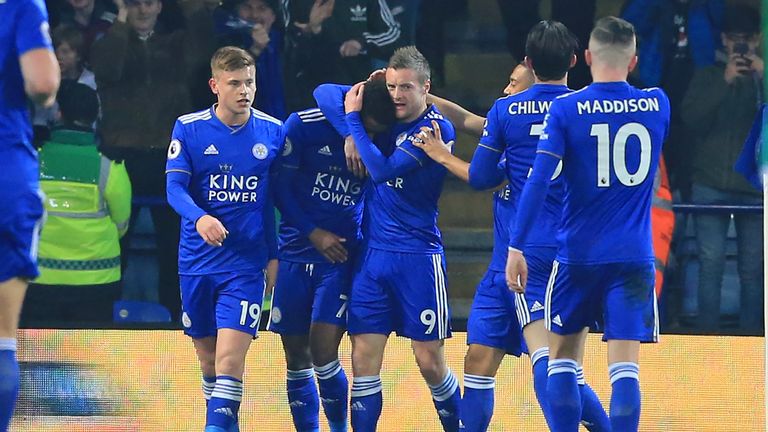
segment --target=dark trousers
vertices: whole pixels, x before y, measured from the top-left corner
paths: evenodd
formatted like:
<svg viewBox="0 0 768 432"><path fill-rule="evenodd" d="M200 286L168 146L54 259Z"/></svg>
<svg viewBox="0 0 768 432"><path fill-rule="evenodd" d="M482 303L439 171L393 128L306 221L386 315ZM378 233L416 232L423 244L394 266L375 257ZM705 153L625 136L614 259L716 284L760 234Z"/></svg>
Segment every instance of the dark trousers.
<svg viewBox="0 0 768 432"><path fill-rule="evenodd" d="M90 322L108 323L113 321L113 304L120 296L120 282L95 285L50 285L30 284L23 305L21 317L22 326L37 323L57 323Z"/></svg>
<svg viewBox="0 0 768 432"><path fill-rule="evenodd" d="M126 168L132 183L133 197L147 197L158 198L162 200L162 204L149 206L154 227L157 250L157 263L159 272L158 301L170 311L172 320L177 321L180 315L181 307L178 273L178 251L180 231L180 218L166 202L165 181L165 174L166 154L165 150L149 150L147 151L129 151L123 152ZM121 241L123 251L129 251L132 232L131 228ZM139 207L133 207L132 219L138 215Z"/></svg>

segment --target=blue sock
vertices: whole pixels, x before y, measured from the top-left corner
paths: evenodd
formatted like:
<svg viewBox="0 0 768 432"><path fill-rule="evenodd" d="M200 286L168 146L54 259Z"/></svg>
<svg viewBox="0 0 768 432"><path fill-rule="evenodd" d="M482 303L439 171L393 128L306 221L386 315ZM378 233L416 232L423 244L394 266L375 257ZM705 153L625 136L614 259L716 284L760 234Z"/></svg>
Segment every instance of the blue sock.
<svg viewBox="0 0 768 432"><path fill-rule="evenodd" d="M543 347L532 353L530 357L532 364L533 384L536 397L548 426L552 426L551 419L551 414L549 406L547 402L547 381L548 373L549 351L549 347Z"/></svg>
<svg viewBox="0 0 768 432"><path fill-rule="evenodd" d="M454 432L459 430L459 424L461 397L458 381L453 373L449 370L441 383L435 386L430 385L429 387L432 394L434 405L437 411L440 421L445 432Z"/></svg>
<svg viewBox="0 0 768 432"><path fill-rule="evenodd" d="M0 431L6 431L10 423L19 390L19 381L20 377L18 363L16 357L16 340L12 338L0 338Z"/></svg>
<svg viewBox="0 0 768 432"><path fill-rule="evenodd" d="M581 398L576 379L576 373L578 366L575 360L567 359L550 359L548 363L547 396L552 422L550 428L552 432L577 432L581 415Z"/></svg>
<svg viewBox="0 0 768 432"><path fill-rule="evenodd" d="M347 411L348 389L348 379L338 359L323 366L316 366L314 367L318 380L320 397L331 432L347 432Z"/></svg>
<svg viewBox="0 0 768 432"><path fill-rule="evenodd" d="M491 377L474 375L465 373L464 378L464 393L461 403L461 421L465 432L485 432L490 424L494 409L494 398L495 378Z"/></svg>
<svg viewBox="0 0 768 432"><path fill-rule="evenodd" d="M611 426L614 431L631 432L637 431L639 427L639 423L641 404L641 398L639 384L639 367L636 363L628 362L613 363L609 367L609 373L612 386L612 392L610 406L610 418Z"/></svg>
<svg viewBox="0 0 768 432"><path fill-rule="evenodd" d="M590 386L586 384L584 376L583 367L579 366L577 370L577 382L581 397L582 412L581 417L581 423L589 432L611 432L610 421L598 397Z"/></svg>
<svg viewBox="0 0 768 432"><path fill-rule="evenodd" d="M297 371L287 370L287 387L288 399L294 426L298 432L319 432L319 399L317 387L315 383L313 369L306 369Z"/></svg>
<svg viewBox="0 0 768 432"><path fill-rule="evenodd" d="M379 376L374 376L354 377L352 387L350 404L352 429L356 432L375 432L379 418L381 414L383 402L382 391L382 384Z"/></svg>
<svg viewBox="0 0 768 432"><path fill-rule="evenodd" d="M207 415L206 426L215 426L223 429L228 430L237 422L239 409L242 398L242 381L234 377L223 375L216 376L215 386L211 395L207 408Z"/></svg>

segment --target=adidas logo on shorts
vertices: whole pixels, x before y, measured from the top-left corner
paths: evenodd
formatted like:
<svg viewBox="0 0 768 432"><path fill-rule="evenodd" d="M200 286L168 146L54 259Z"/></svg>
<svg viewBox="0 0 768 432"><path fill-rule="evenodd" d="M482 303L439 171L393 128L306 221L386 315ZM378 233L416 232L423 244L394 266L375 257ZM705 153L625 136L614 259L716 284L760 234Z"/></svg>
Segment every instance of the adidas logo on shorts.
<svg viewBox="0 0 768 432"><path fill-rule="evenodd" d="M544 309L543 305L537 301L535 301L531 308L530 312L536 312Z"/></svg>

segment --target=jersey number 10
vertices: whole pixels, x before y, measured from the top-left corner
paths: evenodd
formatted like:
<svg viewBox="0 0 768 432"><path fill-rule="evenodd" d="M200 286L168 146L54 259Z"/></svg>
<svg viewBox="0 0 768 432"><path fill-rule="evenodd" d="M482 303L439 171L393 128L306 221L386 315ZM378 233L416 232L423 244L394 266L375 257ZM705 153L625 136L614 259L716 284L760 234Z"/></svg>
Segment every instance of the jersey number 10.
<svg viewBox="0 0 768 432"><path fill-rule="evenodd" d="M651 158L651 137L646 127L640 123L626 123L617 130L611 146L611 141L609 124L604 123L592 125L590 135L597 138L597 187L605 188L610 186L611 177L610 173L612 160L613 170L619 182L628 187L636 186L644 182L649 173ZM640 163L635 173L629 173L626 160L626 150L627 142L631 136L635 136L639 139L640 149ZM611 156L611 147L613 151Z"/></svg>

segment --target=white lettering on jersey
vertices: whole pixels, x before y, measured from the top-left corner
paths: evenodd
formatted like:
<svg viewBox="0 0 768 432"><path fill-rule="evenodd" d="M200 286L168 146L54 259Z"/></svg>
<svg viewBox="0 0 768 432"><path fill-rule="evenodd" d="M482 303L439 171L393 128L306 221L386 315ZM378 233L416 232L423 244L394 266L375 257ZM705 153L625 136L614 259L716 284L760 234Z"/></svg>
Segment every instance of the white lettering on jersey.
<svg viewBox="0 0 768 432"><path fill-rule="evenodd" d="M355 196L361 194L361 186L359 182L346 179L327 173L318 172L312 189L311 196L317 197L323 201L329 202L345 206L356 205Z"/></svg>
<svg viewBox="0 0 768 432"><path fill-rule="evenodd" d="M249 176L222 174L211 174L209 177L209 183L208 200L222 202L255 202L257 198L256 190L258 186L259 177L255 176Z"/></svg>
<svg viewBox="0 0 768 432"><path fill-rule="evenodd" d="M399 177L395 178L386 182L387 185L396 189L403 189L403 185L404 179Z"/></svg>
<svg viewBox="0 0 768 432"><path fill-rule="evenodd" d="M509 105L508 110L509 115L525 114L545 114L549 112L551 101L543 101L529 100L527 101L513 102Z"/></svg>
<svg viewBox="0 0 768 432"><path fill-rule="evenodd" d="M622 113L651 112L649 111L659 112L660 108L658 99L654 97L652 98L624 99L622 100L597 100L577 102L578 115L586 114L607 113Z"/></svg>

